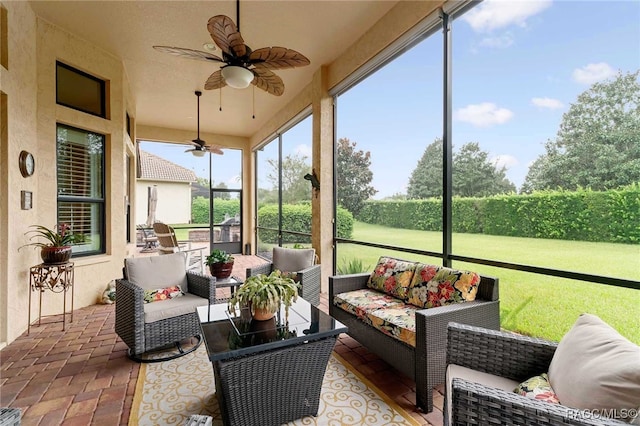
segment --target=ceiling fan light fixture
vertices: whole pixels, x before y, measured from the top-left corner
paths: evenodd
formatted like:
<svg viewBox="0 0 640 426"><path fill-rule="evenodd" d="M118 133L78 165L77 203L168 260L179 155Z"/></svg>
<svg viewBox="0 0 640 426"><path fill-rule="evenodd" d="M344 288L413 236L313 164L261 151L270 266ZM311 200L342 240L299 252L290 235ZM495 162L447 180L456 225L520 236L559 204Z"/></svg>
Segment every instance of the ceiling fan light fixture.
<svg viewBox="0 0 640 426"><path fill-rule="evenodd" d="M255 75L249 70L243 67L231 65L230 66L226 66L221 69L222 76L225 80L226 84L233 88L239 89L243 89L248 87L251 83Z"/></svg>
<svg viewBox="0 0 640 426"><path fill-rule="evenodd" d="M204 157L206 152L203 150L198 149L195 149L191 150L191 152L194 157Z"/></svg>

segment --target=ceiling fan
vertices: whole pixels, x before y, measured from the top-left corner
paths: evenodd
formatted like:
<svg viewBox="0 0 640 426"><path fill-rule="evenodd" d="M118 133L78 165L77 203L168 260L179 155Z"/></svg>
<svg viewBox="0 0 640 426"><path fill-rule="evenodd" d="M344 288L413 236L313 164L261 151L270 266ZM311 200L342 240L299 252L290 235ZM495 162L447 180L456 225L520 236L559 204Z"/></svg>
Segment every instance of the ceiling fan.
<svg viewBox="0 0 640 426"><path fill-rule="evenodd" d="M272 70L300 67L309 65L310 61L302 54L294 50L283 47L267 47L253 50L245 44L239 29L239 0L237 0L237 10L238 28L230 18L224 15L217 15L210 18L208 22L207 28L213 40L222 52L222 58L211 53L192 49L166 46L152 46L156 50L191 59L218 62L225 64L221 69L211 74L203 87L207 90L219 89L227 85L231 87L240 89L245 88L252 84L256 87L276 96L282 95L284 91L284 82Z"/></svg>
<svg viewBox="0 0 640 426"><path fill-rule="evenodd" d="M193 156L200 157L204 156L206 152L209 152L221 155L223 155L223 151L218 146L210 145L206 145L206 142L200 138L200 97L203 93L200 91L195 91L195 95L197 96L197 138L189 142L191 142L194 146L191 148L184 151L187 152L191 152Z"/></svg>

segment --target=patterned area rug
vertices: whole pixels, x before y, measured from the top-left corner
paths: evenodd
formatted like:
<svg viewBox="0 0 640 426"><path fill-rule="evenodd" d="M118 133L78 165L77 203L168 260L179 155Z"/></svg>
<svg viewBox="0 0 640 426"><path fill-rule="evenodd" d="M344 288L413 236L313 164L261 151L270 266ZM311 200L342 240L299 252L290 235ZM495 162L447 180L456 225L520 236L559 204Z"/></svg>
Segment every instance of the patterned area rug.
<svg viewBox="0 0 640 426"><path fill-rule="evenodd" d="M191 414L202 414L212 416L214 426L223 425L216 397L213 370L203 344L194 352L175 360L141 365L129 422L129 426L146 425L182 425ZM291 425L419 425L410 415L381 392L358 372L351 369L337 354L333 353L329 361L322 388L318 417L305 417L289 424Z"/></svg>

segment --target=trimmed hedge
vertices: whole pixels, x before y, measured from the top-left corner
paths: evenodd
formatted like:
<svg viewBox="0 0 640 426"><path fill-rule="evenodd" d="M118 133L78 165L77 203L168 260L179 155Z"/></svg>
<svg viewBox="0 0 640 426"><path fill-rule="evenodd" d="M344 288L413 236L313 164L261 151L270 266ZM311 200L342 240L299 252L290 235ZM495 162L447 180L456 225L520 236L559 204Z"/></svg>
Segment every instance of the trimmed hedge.
<svg viewBox="0 0 640 426"><path fill-rule="evenodd" d="M283 220L282 227L283 231L288 231L306 233L310 233L312 228L311 209L311 204L282 204L282 210ZM268 204L259 208L258 213L258 223L260 227L274 228L278 229L278 206L275 204ZM339 206L337 212L337 232L339 237L344 238L352 238L353 232L353 216L349 211ZM260 229L259 234L260 242L277 244L277 231ZM299 235L291 234L283 232L283 243L309 243L311 238Z"/></svg>
<svg viewBox="0 0 640 426"><path fill-rule="evenodd" d="M581 189L577 191L541 191L526 195L504 195L482 198L454 198L452 208L453 232L553 239L625 243L640 243L640 183L625 188L601 192ZM364 222L398 228L432 231L442 231L442 201L438 199L393 201L367 201L356 219Z"/></svg>
<svg viewBox="0 0 640 426"><path fill-rule="evenodd" d="M214 223L219 223L223 221L226 213L230 217L234 217L235 215L240 213L240 199L221 199L215 198L214 201L215 205L214 212ZM201 196L197 196L192 200L191 213L191 219L192 223L205 224L209 223L209 199Z"/></svg>

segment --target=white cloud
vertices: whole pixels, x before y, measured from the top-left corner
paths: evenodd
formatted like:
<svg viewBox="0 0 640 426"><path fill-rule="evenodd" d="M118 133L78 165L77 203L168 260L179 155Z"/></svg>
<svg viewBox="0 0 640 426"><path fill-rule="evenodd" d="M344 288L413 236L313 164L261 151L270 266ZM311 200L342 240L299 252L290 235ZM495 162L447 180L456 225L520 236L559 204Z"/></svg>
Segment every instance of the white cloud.
<svg viewBox="0 0 640 426"><path fill-rule="evenodd" d="M514 44L514 37L511 32L507 32L500 36L490 37L486 37L482 39L479 43L480 46L492 48L505 48L509 47Z"/></svg>
<svg viewBox="0 0 640 426"><path fill-rule="evenodd" d="M459 121L466 122L478 127L489 127L498 124L502 124L510 120L514 115L512 111L504 108L500 108L493 103L484 102L486 103L469 105L454 112L454 118Z"/></svg>
<svg viewBox="0 0 640 426"><path fill-rule="evenodd" d="M537 98L532 98L531 102L532 104L541 108L554 109L559 109L564 107L564 104L559 100L551 98L539 98L535 97Z"/></svg>
<svg viewBox="0 0 640 426"><path fill-rule="evenodd" d="M486 0L468 12L462 17L476 32L488 32L513 25L523 27L527 26L527 19L537 14L550 7L552 0L536 0L532 1L526 0Z"/></svg>
<svg viewBox="0 0 640 426"><path fill-rule="evenodd" d="M505 167L507 170L519 164L519 162L517 158L511 155L507 154L501 154L491 159L491 161L497 168Z"/></svg>
<svg viewBox="0 0 640 426"><path fill-rule="evenodd" d="M616 75L616 71L609 64L602 62L598 63L592 63L573 71L572 76L575 81L581 84L590 85L594 83L611 77Z"/></svg>
<svg viewBox="0 0 640 426"><path fill-rule="evenodd" d="M312 147L308 145L302 144L297 146L296 145L295 151L296 153L307 157L307 159L313 158L312 157Z"/></svg>

